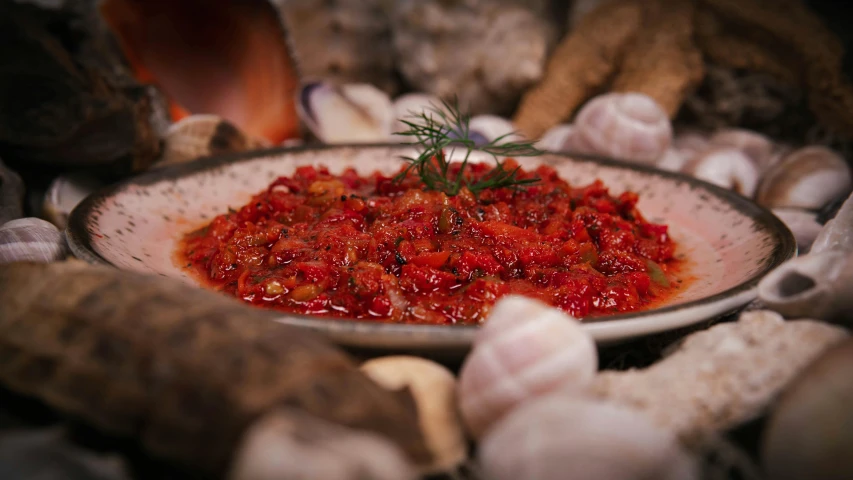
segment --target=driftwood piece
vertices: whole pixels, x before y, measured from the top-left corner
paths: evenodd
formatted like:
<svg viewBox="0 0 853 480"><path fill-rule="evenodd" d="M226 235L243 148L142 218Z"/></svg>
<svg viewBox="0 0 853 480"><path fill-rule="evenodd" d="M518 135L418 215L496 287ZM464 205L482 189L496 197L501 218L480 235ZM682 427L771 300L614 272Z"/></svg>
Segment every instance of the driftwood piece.
<svg viewBox="0 0 853 480"><path fill-rule="evenodd" d="M76 168L95 168L114 174L123 174L144 169L157 158L159 151L158 119L163 112L154 93L134 80L112 40L94 9L95 2L76 2L65 10L47 10L16 2L0 2L0 55L3 59L0 69L0 153L9 164L34 168L34 164Z"/></svg>
<svg viewBox="0 0 853 480"><path fill-rule="evenodd" d="M412 405L377 385L360 372L347 355L314 334L273 321L275 313L242 305L235 300L164 278L137 274L73 262L45 265L22 263L0 266L0 384L14 392L35 397L58 410L72 415L107 434L136 438L149 453L202 472L217 474L224 472L244 431L263 413L280 406L294 407L333 423L383 434L405 451L413 462L422 464L431 461Z"/></svg>

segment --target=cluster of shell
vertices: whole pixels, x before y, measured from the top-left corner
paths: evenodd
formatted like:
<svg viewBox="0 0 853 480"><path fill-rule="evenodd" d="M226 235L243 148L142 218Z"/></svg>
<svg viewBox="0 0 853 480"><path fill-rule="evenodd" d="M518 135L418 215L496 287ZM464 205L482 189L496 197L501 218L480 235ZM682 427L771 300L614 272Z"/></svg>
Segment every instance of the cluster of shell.
<svg viewBox="0 0 853 480"><path fill-rule="evenodd" d="M817 211L833 201L846 196L853 188L853 179L849 165L842 156L826 147L815 145L797 148L777 143L758 133L741 129L727 129L708 134L696 131L676 132L663 109L647 96L635 93L608 93L592 99L580 109L572 124L560 125L544 134L538 145L545 150L605 156L688 174L745 196L770 209L791 228L796 237L802 254L807 251L822 226L817 220Z"/></svg>
<svg viewBox="0 0 853 480"><path fill-rule="evenodd" d="M844 372L853 367L853 340L846 329L816 320L786 321L773 311L755 310L742 314L739 320L688 335L659 362L645 369L625 371L599 371L596 344L579 322L560 311L526 298L511 296L499 300L479 333L457 379L443 366L421 358L401 356L380 357L363 364L363 371L389 390L408 388L414 397L422 427L437 461L423 474L451 470L467 459L466 436L478 443L476 466L488 480L528 479L532 480L581 479L641 480L651 478L679 480L706 478L701 459L722 433L771 411L762 444L762 468L775 480L811 477L808 472L824 474L819 478L841 479L853 476L853 463L844 455L853 440L850 431L826 428L853 420L853 412L845 406L853 397L853 383Z"/></svg>

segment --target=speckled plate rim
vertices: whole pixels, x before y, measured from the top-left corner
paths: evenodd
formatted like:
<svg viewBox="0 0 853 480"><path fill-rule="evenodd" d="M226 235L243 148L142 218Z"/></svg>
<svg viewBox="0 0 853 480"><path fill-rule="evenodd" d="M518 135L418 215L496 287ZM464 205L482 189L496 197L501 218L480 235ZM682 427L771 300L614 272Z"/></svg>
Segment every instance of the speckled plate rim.
<svg viewBox="0 0 853 480"><path fill-rule="evenodd" d="M566 158L576 162L590 162L612 167L632 170L689 184L717 197L770 233L776 243L765 267L743 282L716 294L682 303L639 312L613 315L583 323L586 329L599 344L608 344L688 326L737 311L756 298L757 284L763 277L782 263L796 255L797 246L793 235L783 222L768 210L731 191L692 177L647 166L603 157L562 152L547 152L550 156ZM318 332L337 343L352 347L379 349L421 349L433 351L457 351L467 349L478 330L478 326L448 326L391 324L291 314L285 314L278 321ZM100 190L87 197L71 212L66 232L69 247L75 256L90 263L116 267L95 251L85 221L103 200L129 186L146 186L165 180L173 180L228 164L246 162L262 157L281 154L349 148L406 148L411 146L396 144L372 143L368 144L320 145L285 147L207 157L191 162L148 171Z"/></svg>

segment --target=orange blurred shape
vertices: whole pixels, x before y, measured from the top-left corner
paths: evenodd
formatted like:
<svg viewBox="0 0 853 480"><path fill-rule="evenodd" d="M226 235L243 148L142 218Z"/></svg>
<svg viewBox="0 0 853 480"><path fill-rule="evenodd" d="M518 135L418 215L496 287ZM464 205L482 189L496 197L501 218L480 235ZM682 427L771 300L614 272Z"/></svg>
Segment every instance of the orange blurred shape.
<svg viewBox="0 0 853 480"><path fill-rule="evenodd" d="M139 82L157 84L170 101L170 113L175 121L191 113L216 114L235 124L250 135L265 138L275 144L299 135L295 101L298 79L286 46L283 31L276 12L266 0L106 0L101 5L101 13L115 34Z"/></svg>

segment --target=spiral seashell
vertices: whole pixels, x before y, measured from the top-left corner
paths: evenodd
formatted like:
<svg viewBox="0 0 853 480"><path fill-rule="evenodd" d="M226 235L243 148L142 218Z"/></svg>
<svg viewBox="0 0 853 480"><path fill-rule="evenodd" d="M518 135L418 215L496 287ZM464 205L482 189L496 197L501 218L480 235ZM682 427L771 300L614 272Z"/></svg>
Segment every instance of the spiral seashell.
<svg viewBox="0 0 853 480"><path fill-rule="evenodd" d="M49 263L63 259L67 254L67 246L63 234L52 223L36 218L22 218L7 222L0 227L0 264L19 262L32 262Z"/></svg>
<svg viewBox="0 0 853 480"><path fill-rule="evenodd" d="M752 197L759 182L759 170L749 157L738 149L730 148L713 148L697 155L684 167L684 172L724 188L730 189L746 197Z"/></svg>
<svg viewBox="0 0 853 480"><path fill-rule="evenodd" d="M25 191L23 182L20 176L15 172L7 167L0 160L0 225L23 216L24 193Z"/></svg>
<svg viewBox="0 0 853 480"><path fill-rule="evenodd" d="M643 94L635 93L607 93L594 98L585 104L578 113L574 123L578 136L576 146L584 150L584 153L597 154L640 163L652 164L664 155L672 142L672 127L665 111L651 98Z"/></svg>
<svg viewBox="0 0 853 480"><path fill-rule="evenodd" d="M73 209L86 197L103 186L102 182L95 178L80 174L57 177L49 186L42 204L42 215L62 231L66 228L68 217Z"/></svg>
<svg viewBox="0 0 853 480"><path fill-rule="evenodd" d="M467 446L465 436L456 406L456 380L453 374L445 367L435 362L420 357L397 355L371 359L361 365L361 370L382 387L394 391L407 389L415 400L420 425L428 447L433 455L434 461L421 472L427 474L451 471L460 465L467 457Z"/></svg>
<svg viewBox="0 0 853 480"><path fill-rule="evenodd" d="M531 398L559 389L582 389L591 382L597 368L597 351L592 339L579 323L561 311L534 300L518 296L507 296L499 300L493 308L485 324L477 333L472 350L461 368L459 383L459 405L464 422L475 439L481 437L487 429L518 404Z"/></svg>
<svg viewBox="0 0 853 480"><path fill-rule="evenodd" d="M570 124L560 124L546 131L536 143L536 147L544 151L549 151L556 152L565 151L565 146L569 138L575 134L576 130L574 126Z"/></svg>
<svg viewBox="0 0 853 480"><path fill-rule="evenodd" d="M365 479L380 480L415 480L416 476L401 450L388 440L374 433L347 428L312 416L296 409L282 408L264 415L254 422L243 437L226 480L265 480L298 479L357 480Z"/></svg>
<svg viewBox="0 0 853 480"><path fill-rule="evenodd" d="M631 409L604 402L585 399L562 394L552 394L525 403L497 423L481 442L478 458L485 477L494 480L560 480L569 478L573 480L647 480L690 480L699 478L696 461L681 447L673 434L654 425L641 414ZM666 401L664 392L661 401Z"/></svg>
<svg viewBox="0 0 853 480"><path fill-rule="evenodd" d="M760 172L766 171L774 162L779 160L777 153L777 148L773 141L764 135L759 133L744 129L731 128L721 130L710 137L709 142L711 146L733 148L739 150L751 159Z"/></svg>
<svg viewBox="0 0 853 480"><path fill-rule="evenodd" d="M219 116L207 114L200 114L186 117L170 126L165 134L163 153L160 160L153 167L159 167L191 161L200 158L214 155L252 150L271 147L270 142L262 138L254 138L243 132L231 123Z"/></svg>
<svg viewBox="0 0 853 480"><path fill-rule="evenodd" d="M853 186L850 168L841 156L829 149L821 146L810 146L795 150L787 155L777 164L768 170L759 185L756 198L758 203L768 208L791 207L816 210L837 197L848 194Z"/></svg>
<svg viewBox="0 0 853 480"><path fill-rule="evenodd" d="M853 423L853 377L850 373L853 368L853 340L848 340L823 354L804 371L784 392L771 413L762 437L761 453L762 463L768 480L794 480L810 478L829 480L843 480L853 478L853 431L850 427Z"/></svg>
<svg viewBox="0 0 853 480"><path fill-rule="evenodd" d="M320 141L330 144L341 143L366 143L387 141L391 134L395 119L393 105L387 94L369 84L348 84L338 87L325 83L312 83L302 87L297 105L297 110L303 122Z"/></svg>
<svg viewBox="0 0 853 480"><path fill-rule="evenodd" d="M798 253L802 255L809 252L815 240L823 227L817 220L817 214L806 210L786 208L772 209L772 211L791 231L794 235L798 246Z"/></svg>

